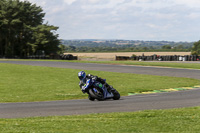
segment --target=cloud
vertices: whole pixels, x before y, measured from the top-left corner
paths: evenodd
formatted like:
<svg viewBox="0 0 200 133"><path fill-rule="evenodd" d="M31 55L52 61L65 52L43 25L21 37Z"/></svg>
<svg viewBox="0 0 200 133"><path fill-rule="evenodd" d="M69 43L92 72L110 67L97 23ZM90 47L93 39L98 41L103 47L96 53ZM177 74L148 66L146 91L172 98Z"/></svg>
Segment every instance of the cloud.
<svg viewBox="0 0 200 133"><path fill-rule="evenodd" d="M54 25L60 27L58 31L60 38L67 39L100 38L107 39L105 38L114 39L128 39L161 40L165 40L184 41L188 40L193 41L199 39L198 35L199 33L200 23L198 22L200 19L200 7L199 9L200 1L198 0L50 0L28 0L31 2L35 3L43 8L46 15L45 20Z"/></svg>
<svg viewBox="0 0 200 133"><path fill-rule="evenodd" d="M38 6L45 7L48 1L44 0L43 1L37 0L27 0L30 2L34 4L37 4ZM26 0L19 0L22 1L28 1Z"/></svg>
<svg viewBox="0 0 200 133"><path fill-rule="evenodd" d="M62 0L69 5L70 5L74 2L78 0Z"/></svg>
<svg viewBox="0 0 200 133"><path fill-rule="evenodd" d="M200 2L199 0L175 0L172 2L176 5L184 5L191 8L199 8Z"/></svg>

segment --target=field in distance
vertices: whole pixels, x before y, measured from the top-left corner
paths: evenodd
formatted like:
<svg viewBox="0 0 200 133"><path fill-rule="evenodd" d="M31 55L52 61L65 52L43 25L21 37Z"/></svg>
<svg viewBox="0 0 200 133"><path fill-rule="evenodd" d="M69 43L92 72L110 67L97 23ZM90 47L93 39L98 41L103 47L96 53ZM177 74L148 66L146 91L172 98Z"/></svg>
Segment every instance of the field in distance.
<svg viewBox="0 0 200 133"><path fill-rule="evenodd" d="M132 56L134 54L138 56L142 56L144 54L146 56L155 55L153 54L160 55L183 55L181 56L185 55L189 55L192 53L190 52L111 52L109 53L63 53L66 54L72 54L74 56L78 56L79 61L80 60L84 60L88 59L93 60L115 60L115 57L118 56Z"/></svg>

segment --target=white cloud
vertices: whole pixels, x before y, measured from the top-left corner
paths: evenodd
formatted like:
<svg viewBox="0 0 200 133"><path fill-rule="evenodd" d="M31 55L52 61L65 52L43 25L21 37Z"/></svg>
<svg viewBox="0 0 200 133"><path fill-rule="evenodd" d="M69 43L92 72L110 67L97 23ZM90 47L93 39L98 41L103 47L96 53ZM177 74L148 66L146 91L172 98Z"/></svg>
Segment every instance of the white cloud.
<svg viewBox="0 0 200 133"><path fill-rule="evenodd" d="M92 38L127 39L137 39L154 40L195 41L200 38L196 35L199 34L200 22L199 24L200 16L200 10L199 6L200 4L200 0L50 0L28 0L31 2L35 3L43 8L46 15L45 20L54 25L60 27L58 32L61 38L67 39Z"/></svg>
<svg viewBox="0 0 200 133"><path fill-rule="evenodd" d="M70 5L74 2L78 0L62 0L69 5Z"/></svg>
<svg viewBox="0 0 200 133"><path fill-rule="evenodd" d="M27 0L30 2L34 4L38 4L37 5L42 7L46 6L46 5L48 1L44 0L40 1L42 0ZM27 1L25 0L19 0L22 1Z"/></svg>
<svg viewBox="0 0 200 133"><path fill-rule="evenodd" d="M89 2L94 4L99 2L100 1L102 0L88 0Z"/></svg>
<svg viewBox="0 0 200 133"><path fill-rule="evenodd" d="M190 19L199 19L200 18L200 14L198 13L191 13L186 16Z"/></svg>
<svg viewBox="0 0 200 133"><path fill-rule="evenodd" d="M199 8L200 2L200 0L174 0L173 3L177 5L183 5L193 8Z"/></svg>

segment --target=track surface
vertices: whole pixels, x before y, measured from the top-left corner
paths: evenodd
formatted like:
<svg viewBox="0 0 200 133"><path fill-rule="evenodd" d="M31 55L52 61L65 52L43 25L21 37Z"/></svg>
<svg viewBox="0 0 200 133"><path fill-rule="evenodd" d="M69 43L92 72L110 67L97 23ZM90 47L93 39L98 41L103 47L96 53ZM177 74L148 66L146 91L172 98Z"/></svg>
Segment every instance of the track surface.
<svg viewBox="0 0 200 133"><path fill-rule="evenodd" d="M22 103L0 103L0 118L18 118L22 117L43 116L66 115L83 114L96 113L119 112L126 112L142 110L157 109L163 109L185 107L200 106L200 89L194 89L196 90L191 90L176 92L164 93L141 95L122 97L121 100L115 101L111 100L105 101L100 101L102 102L96 101L92 102L86 99L84 100L78 100L56 101L44 102ZM97 64L83 63L55 62L28 61L0 61L0 63L8 63L28 65L53 67L68 68L87 70L93 70L106 71L128 73L146 74L153 75L169 76L182 77L186 77L191 78L200 79L200 70L181 69L169 68L149 67L133 66L111 65Z"/></svg>

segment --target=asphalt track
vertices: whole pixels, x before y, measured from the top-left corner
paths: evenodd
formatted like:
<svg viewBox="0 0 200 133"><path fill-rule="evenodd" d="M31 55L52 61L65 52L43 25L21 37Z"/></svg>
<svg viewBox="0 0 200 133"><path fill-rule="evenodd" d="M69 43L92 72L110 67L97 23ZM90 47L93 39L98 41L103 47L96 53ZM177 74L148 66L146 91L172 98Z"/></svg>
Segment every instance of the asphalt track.
<svg viewBox="0 0 200 133"><path fill-rule="evenodd" d="M129 112L142 110L161 109L177 108L186 107L200 106L200 87L199 89L189 90L176 92L164 93L149 94L145 95L140 95L121 97L121 99L117 101L112 100L102 101L96 101L92 102L86 99L82 100L77 100L55 101L42 102L22 103L0 103L0 118L17 118L39 116L51 116L72 115L83 114L98 113L121 112ZM168 68L152 67L131 66L113 65L98 64L84 63L57 62L52 62L30 61L0 61L0 63L8 63L28 65L41 66L55 67L64 68L69 68L85 70L91 70L106 71L126 73L146 74L155 75L181 77L200 79L200 70Z"/></svg>

